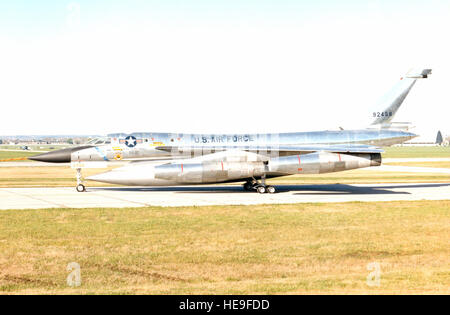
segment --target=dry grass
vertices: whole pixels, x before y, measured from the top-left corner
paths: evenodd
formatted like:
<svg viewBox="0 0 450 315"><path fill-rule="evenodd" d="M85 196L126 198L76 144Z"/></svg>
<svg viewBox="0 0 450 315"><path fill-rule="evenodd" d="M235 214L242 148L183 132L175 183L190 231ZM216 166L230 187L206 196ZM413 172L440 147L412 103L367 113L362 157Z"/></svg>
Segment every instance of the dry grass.
<svg viewBox="0 0 450 315"><path fill-rule="evenodd" d="M41 187L46 186L51 187L62 186L64 187L76 185L76 171L68 166L51 166L49 167L0 167L0 187L31 187L36 186ZM116 167L111 167L104 169L83 169L83 175L85 177L110 170ZM110 185L94 182L89 182L89 186L108 186Z"/></svg>
<svg viewBox="0 0 450 315"><path fill-rule="evenodd" d="M383 154L383 158L450 158L450 147L432 146L422 146L424 147L418 146L398 146L396 147L388 147L384 148L385 152Z"/></svg>
<svg viewBox="0 0 450 315"><path fill-rule="evenodd" d="M21 158L28 157L38 154L39 153L34 152L24 151L9 151L5 150L5 151L0 150L0 161L3 160L5 160L17 158Z"/></svg>
<svg viewBox="0 0 450 315"><path fill-rule="evenodd" d="M163 208L159 207L119 209L67 209L0 212L0 293L59 293L133 294L137 293L188 294L225 294L350 293L450 293L450 201L316 204ZM68 288L65 282L67 276L66 265L74 261L80 263L83 283L80 288ZM367 265L371 262L379 262L381 266L381 286L373 288L366 285Z"/></svg>
<svg viewBox="0 0 450 315"><path fill-rule="evenodd" d="M401 166L418 167L422 167L441 168L450 168L450 162L443 161L441 162L416 162L412 161L414 162L394 162L384 163L384 164L388 165Z"/></svg>

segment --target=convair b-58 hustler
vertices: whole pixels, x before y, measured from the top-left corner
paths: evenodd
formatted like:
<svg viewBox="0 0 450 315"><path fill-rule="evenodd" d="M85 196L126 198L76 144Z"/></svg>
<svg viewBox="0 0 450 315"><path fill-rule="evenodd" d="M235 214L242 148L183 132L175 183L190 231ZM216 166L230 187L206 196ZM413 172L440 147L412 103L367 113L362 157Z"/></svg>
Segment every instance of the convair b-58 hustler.
<svg viewBox="0 0 450 315"><path fill-rule="evenodd" d="M392 120L417 79L425 78L432 73L430 69L408 72L390 94L390 98L380 106L380 110L368 113L373 122L366 129L268 134L229 134L225 135L207 134L140 133L126 134L110 134L106 142L100 145L89 145L55 151L38 155L30 158L38 161L58 163L82 163L96 161L112 162L118 160L131 162L124 166L86 178L89 180L114 184L144 186L171 186L233 182L246 182L243 186L245 190L261 193L274 193L276 188L267 184L265 179L296 174L316 174L342 171L381 165L381 147L402 143L416 137L405 124L392 122ZM81 192L85 191L80 168L77 168L77 190Z"/></svg>

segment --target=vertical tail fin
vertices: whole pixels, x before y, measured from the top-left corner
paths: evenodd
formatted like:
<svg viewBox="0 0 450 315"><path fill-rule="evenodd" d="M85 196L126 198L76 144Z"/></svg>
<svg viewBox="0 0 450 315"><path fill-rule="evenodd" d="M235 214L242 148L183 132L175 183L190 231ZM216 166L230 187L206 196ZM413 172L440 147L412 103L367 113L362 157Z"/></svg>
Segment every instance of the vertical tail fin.
<svg viewBox="0 0 450 315"><path fill-rule="evenodd" d="M373 111L372 116L375 120L370 125L383 128L385 126L390 126L392 120L408 94L414 85L417 79L423 78L427 78L431 73L432 69L424 69L422 70L412 70L407 73L401 80L384 98L382 102L379 107L379 110Z"/></svg>

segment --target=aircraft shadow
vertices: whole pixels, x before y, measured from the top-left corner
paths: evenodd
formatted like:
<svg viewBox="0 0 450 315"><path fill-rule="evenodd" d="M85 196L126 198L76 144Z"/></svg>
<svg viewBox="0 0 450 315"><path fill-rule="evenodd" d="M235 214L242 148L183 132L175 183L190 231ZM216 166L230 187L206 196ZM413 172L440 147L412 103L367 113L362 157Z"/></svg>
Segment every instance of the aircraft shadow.
<svg viewBox="0 0 450 315"><path fill-rule="evenodd" d="M294 195L371 195L382 194L386 195L393 194L411 194L410 192L404 191L394 191L391 189L405 189L432 188L446 186L450 186L450 183L434 183L432 184L422 183L416 184L391 184L371 186L358 186L343 184L306 185L285 185L277 186L277 190L280 192L287 191L295 191Z"/></svg>
<svg viewBox="0 0 450 315"><path fill-rule="evenodd" d="M277 193L290 192L294 192L299 195L345 195L349 194L354 195L393 194L410 194L409 192L401 191L394 191L391 189L396 189L409 188L407 189L432 188L450 186L450 183L420 183L416 184L391 184L371 186L356 186L344 184L331 184L309 185L274 185L277 189ZM181 186L159 187L92 187L88 189L92 191L115 191L158 192L194 193L254 193L244 191L241 185L231 186Z"/></svg>

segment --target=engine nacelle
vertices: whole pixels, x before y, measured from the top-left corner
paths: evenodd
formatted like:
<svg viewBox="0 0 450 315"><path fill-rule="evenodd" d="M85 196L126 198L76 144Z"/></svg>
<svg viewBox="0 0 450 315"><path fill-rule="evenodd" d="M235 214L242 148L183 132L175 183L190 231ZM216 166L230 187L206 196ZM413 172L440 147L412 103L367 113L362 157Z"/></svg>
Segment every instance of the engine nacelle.
<svg viewBox="0 0 450 315"><path fill-rule="evenodd" d="M165 164L154 167L154 177L157 179L161 179L173 181L180 183L205 183L222 182L239 179L255 177L259 177L263 175L265 168L263 161L243 162L211 161L201 163L171 164Z"/></svg>
<svg viewBox="0 0 450 315"><path fill-rule="evenodd" d="M345 154L325 152L315 152L310 154L281 157L270 160L268 164L269 172L283 174L316 174L334 172L381 165L381 154Z"/></svg>

